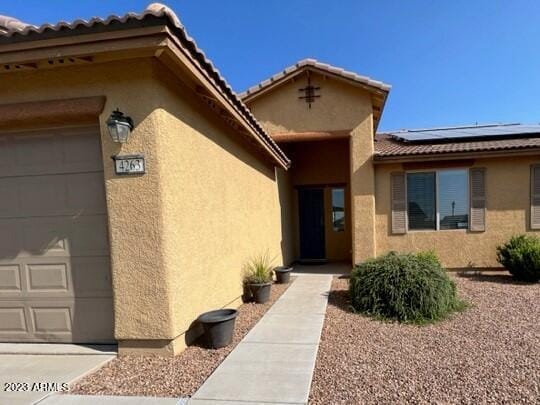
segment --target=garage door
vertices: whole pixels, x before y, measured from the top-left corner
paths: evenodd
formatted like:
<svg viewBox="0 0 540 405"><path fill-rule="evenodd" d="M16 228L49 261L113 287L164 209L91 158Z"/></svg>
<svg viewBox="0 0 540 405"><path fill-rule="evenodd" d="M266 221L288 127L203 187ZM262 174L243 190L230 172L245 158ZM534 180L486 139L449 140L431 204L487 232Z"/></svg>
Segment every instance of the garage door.
<svg viewBox="0 0 540 405"><path fill-rule="evenodd" d="M13 134L0 134L0 342L55 342L100 343L113 342L113 315L107 219L101 152L98 129L56 130Z"/></svg>

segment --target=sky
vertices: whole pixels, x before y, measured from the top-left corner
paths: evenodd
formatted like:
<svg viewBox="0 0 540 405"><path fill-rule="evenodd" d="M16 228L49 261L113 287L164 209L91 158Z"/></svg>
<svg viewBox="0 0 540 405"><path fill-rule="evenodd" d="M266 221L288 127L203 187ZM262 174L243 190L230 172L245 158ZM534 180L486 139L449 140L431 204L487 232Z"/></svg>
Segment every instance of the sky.
<svg viewBox="0 0 540 405"><path fill-rule="evenodd" d="M190 34L235 90L240 92L302 59L309 57L391 84L392 88L378 131L503 122L540 123L540 0L446 0L375 0L170 0L165 3L174 10ZM33 24L116 14L143 10L150 1L130 0L48 0L0 0L0 14L10 15Z"/></svg>

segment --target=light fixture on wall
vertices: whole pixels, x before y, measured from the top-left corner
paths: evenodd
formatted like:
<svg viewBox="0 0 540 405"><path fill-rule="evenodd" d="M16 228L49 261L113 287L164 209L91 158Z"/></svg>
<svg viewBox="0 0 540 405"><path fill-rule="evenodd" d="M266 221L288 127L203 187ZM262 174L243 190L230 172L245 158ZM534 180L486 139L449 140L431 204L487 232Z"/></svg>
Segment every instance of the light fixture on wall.
<svg viewBox="0 0 540 405"><path fill-rule="evenodd" d="M133 121L130 117L126 116L118 109L117 109L111 113L111 115L107 121L107 126L111 137L114 142L119 143L126 143L130 135L133 128Z"/></svg>

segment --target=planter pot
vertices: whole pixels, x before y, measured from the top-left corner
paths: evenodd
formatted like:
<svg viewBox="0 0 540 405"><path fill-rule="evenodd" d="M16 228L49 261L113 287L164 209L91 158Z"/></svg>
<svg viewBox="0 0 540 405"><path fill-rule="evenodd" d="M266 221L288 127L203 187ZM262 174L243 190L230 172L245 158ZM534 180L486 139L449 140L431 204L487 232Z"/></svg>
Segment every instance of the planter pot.
<svg viewBox="0 0 540 405"><path fill-rule="evenodd" d="M253 297L256 303L264 303L268 301L270 297L271 285L271 283L263 283L259 284L249 284L249 287Z"/></svg>
<svg viewBox="0 0 540 405"><path fill-rule="evenodd" d="M290 276L291 272L293 269L292 267L280 266L281 267L276 267L274 270L276 277L276 282L280 284L286 284L290 282Z"/></svg>
<svg viewBox="0 0 540 405"><path fill-rule="evenodd" d="M199 316L198 321L202 324L206 341L208 347L216 349L219 348L224 347L230 344L232 340L235 322L238 312L234 309L221 309L219 310L209 311Z"/></svg>

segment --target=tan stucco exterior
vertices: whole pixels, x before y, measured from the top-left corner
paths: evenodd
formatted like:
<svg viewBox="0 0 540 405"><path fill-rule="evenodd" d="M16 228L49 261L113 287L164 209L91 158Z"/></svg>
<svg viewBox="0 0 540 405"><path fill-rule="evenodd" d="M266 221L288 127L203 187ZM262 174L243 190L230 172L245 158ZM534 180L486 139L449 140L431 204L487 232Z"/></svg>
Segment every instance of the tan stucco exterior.
<svg viewBox="0 0 540 405"><path fill-rule="evenodd" d="M0 81L2 104L92 96L105 96L106 102L102 113L96 121L100 129L106 188L114 297L115 325L115 338L120 341L121 353L143 352L176 353L185 345L185 333L200 313L227 305L236 306L240 303L242 266L249 256L267 250L275 257L275 264L283 264L280 212L281 208L274 165L242 141L239 136L193 94L160 63L149 58L10 74L9 79ZM121 146L111 141L105 123L112 110L118 107L134 119L135 127L129 142ZM148 172L142 176L122 177L114 175L112 154L144 153Z"/></svg>
<svg viewBox="0 0 540 405"><path fill-rule="evenodd" d="M363 218L375 218L373 170L371 159L373 152L373 141L372 100L369 92L338 79L330 78L318 73L311 72L311 84L320 87L320 98L316 99L309 108L305 101L298 99L299 89L307 84L307 76L297 77L248 102L254 114L271 134L292 133L346 131L350 134L348 138L331 141L301 142L287 144L284 148L293 162L290 170L293 186L310 185L326 185L336 183L346 183L350 209L346 210L347 218L346 232L341 234L332 233L329 221L329 195L325 199L325 230L327 254L329 260L352 260L357 262L375 254L375 235L374 220L366 222ZM298 230L296 226L295 231L295 253L298 258ZM298 206L293 205L294 215L298 216Z"/></svg>
<svg viewBox="0 0 540 405"><path fill-rule="evenodd" d="M532 231L529 226L530 200L530 165L540 162L540 158L530 157L515 157L511 158L476 159L472 167L486 167L486 232L473 232L466 230L428 231L410 231L403 235L392 235L389 221L391 217L390 190L390 173L404 170L401 164L377 165L375 172L376 192L375 196L377 209L376 218L377 254L382 254L391 250L404 252L426 250L435 250L445 267L452 268L476 267L481 268L500 267L496 260L496 247L514 235ZM433 162L432 168L445 167Z"/></svg>
<svg viewBox="0 0 540 405"><path fill-rule="evenodd" d="M136 336L140 339L165 339L172 335L169 300L170 290L168 286L162 250L163 219L160 212L161 200L156 137L144 135L155 133L157 125L155 110L156 103L152 64L147 60L133 60L128 62L131 69L126 69L124 63L119 62L94 66L82 66L35 72L23 72L9 75L9 80L2 80L0 84L4 103L70 98L74 94L81 96L105 95L107 102L99 120L101 124L101 138L108 212L115 311L115 337L120 340ZM104 123L111 110L119 106L131 116L137 124L129 143L121 147L111 141ZM119 153L126 154L133 152L144 152L147 162L148 172L145 176L124 178L114 177L111 156ZM137 198L137 203L127 204L135 194Z"/></svg>
<svg viewBox="0 0 540 405"><path fill-rule="evenodd" d="M314 101L310 110L298 97L298 89L304 86L307 79L299 77L248 100L250 107L269 131L278 135L293 163L290 173L293 185L310 184L325 184L331 182L346 181L351 200L349 217L352 234L350 238L354 263L393 250L406 252L434 249L445 267L452 268L474 267L479 268L500 267L496 260L496 247L513 235L531 231L529 225L530 199L530 165L539 161L534 157L508 157L484 158L472 156L474 165L486 168L487 183L486 232L475 232L464 230L438 231L412 231L402 235L391 233L390 173L406 170L401 163L374 163L373 122L372 103L368 93L349 84L326 78L312 73L312 83L320 88L321 98ZM349 129L348 151L330 147L332 141L320 141L345 128ZM344 243L327 234L327 251L329 242L344 249ZM448 165L432 159L426 167L443 168ZM294 229L295 244L295 255L298 255L298 227ZM349 162L349 173L345 177L343 172L343 162ZM293 141L308 136L313 141ZM330 253L328 259L336 259L341 256ZM296 203L292 208L297 216L298 208Z"/></svg>
<svg viewBox="0 0 540 405"><path fill-rule="evenodd" d="M306 102L298 98L301 94L298 89L306 86L307 80L305 75L290 81L255 99L248 101L248 105L258 119L270 133L345 130L351 130L357 127L368 118L371 112L371 100L368 92L363 89L352 86L339 79L329 78L317 73L311 73L311 84L320 87L320 91L316 92L322 97L316 99L309 108Z"/></svg>
<svg viewBox="0 0 540 405"><path fill-rule="evenodd" d="M292 228L292 258L296 259L300 256L299 247L299 225L298 188L312 186L324 188L324 219L326 256L328 260L337 261L351 261L351 219L348 157L349 153L349 139L340 139L339 140L315 142L300 142L282 146L284 150L294 163L288 173L289 184L279 184L282 189L288 188L292 199L292 204L289 209ZM346 217L345 231L337 232L333 230L332 221L332 209L331 192L332 188L345 188L346 196L345 219Z"/></svg>
<svg viewBox="0 0 540 405"><path fill-rule="evenodd" d="M260 129L203 68L192 60L177 37L164 24L115 32L86 35L83 46L67 36L51 39L50 48L42 44L33 49L31 44L9 44L0 51L0 61L8 66L26 66L29 70L1 74L0 131L67 125L93 125L101 142L108 221L115 322L114 337L119 341L121 354L177 354L198 333L192 326L200 313L213 309L240 305L242 292L242 266L251 256L268 251L277 266L299 260L299 188L323 188L326 259L356 263L391 250L404 251L435 250L447 268L496 267L495 247L514 234L529 232L530 165L540 162L536 157L471 158L472 166L486 167L487 191L486 229L483 233L464 230L411 232L400 235L391 234L390 173L405 170L401 163L374 163L374 118L379 119L387 90L375 92L357 82L310 70L311 83L320 88L310 107L299 96L299 89L307 84L307 74L300 74L248 99L248 105L261 125L278 139L293 165L287 170L288 160ZM136 125L128 143L121 145L111 142L106 126L106 120L116 107L131 117ZM111 155L145 154L147 172L143 175L116 176ZM331 188L345 188L345 232L335 232L332 228ZM58 66L58 49L70 56L92 54L91 58L74 58L72 66ZM22 102L28 111L19 110Z"/></svg>
<svg viewBox="0 0 540 405"><path fill-rule="evenodd" d="M283 263L282 249L281 208L274 166L260 159L235 139L235 133L216 115L208 114L204 105L192 102L194 94L170 73L160 69L160 83L155 85L160 95L160 108L157 112L159 124L157 135L161 145L159 158L162 166L162 214L164 219L163 244L165 267L170 271L172 324L174 337L185 333L198 315L208 310L232 304L237 305L242 292L242 267L251 256L268 251L276 265Z"/></svg>

